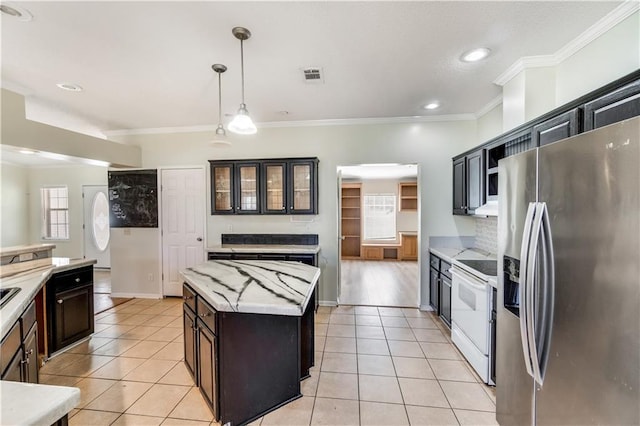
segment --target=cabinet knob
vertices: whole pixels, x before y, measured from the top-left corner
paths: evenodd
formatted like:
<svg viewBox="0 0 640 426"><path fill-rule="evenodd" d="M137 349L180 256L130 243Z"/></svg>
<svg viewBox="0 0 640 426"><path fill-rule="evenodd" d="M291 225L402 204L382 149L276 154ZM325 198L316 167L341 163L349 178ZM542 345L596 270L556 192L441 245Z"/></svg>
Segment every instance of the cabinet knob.
<svg viewBox="0 0 640 426"><path fill-rule="evenodd" d="M183 300L188 301L186 300L190 300L194 297L190 296L183 296Z"/></svg>
<svg viewBox="0 0 640 426"><path fill-rule="evenodd" d="M78 277L76 279L75 277L75 282L78 283L82 280Z"/></svg>
<svg viewBox="0 0 640 426"><path fill-rule="evenodd" d="M58 299L57 302L59 304L63 304L63 299Z"/></svg>
<svg viewBox="0 0 640 426"><path fill-rule="evenodd" d="M26 355L27 357L33 354L34 352L33 348L32 350L31 348L30 350L26 352Z"/></svg>
<svg viewBox="0 0 640 426"><path fill-rule="evenodd" d="M196 238L197 241L200 242L203 240L201 237Z"/></svg>
<svg viewBox="0 0 640 426"><path fill-rule="evenodd" d="M203 313L199 314L200 317L204 318L210 315L209 313Z"/></svg>
<svg viewBox="0 0 640 426"><path fill-rule="evenodd" d="M25 364L29 364L29 360L28 358L24 360L19 361L21 362L19 363L23 365Z"/></svg>

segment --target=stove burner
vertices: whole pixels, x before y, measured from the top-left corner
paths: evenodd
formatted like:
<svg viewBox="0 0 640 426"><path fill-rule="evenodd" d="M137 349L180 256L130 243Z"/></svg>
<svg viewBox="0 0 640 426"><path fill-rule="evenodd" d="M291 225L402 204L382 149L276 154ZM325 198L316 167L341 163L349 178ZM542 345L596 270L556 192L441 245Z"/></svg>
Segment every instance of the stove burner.
<svg viewBox="0 0 640 426"><path fill-rule="evenodd" d="M474 269L483 274L487 276L497 276L497 260L458 260L457 261Z"/></svg>

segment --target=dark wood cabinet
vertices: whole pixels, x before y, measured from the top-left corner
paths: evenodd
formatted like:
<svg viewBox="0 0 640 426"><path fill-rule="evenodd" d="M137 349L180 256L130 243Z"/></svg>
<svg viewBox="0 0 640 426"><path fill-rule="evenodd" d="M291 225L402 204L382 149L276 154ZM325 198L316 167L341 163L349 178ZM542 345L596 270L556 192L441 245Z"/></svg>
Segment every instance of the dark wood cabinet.
<svg viewBox="0 0 640 426"><path fill-rule="evenodd" d="M317 255L313 254L276 253L228 253L208 252L208 260L274 260L295 261L304 263L313 266L317 266Z"/></svg>
<svg viewBox="0 0 640 426"><path fill-rule="evenodd" d="M533 147L543 146L578 134L581 129L581 109L576 108L534 126L532 133L532 143Z"/></svg>
<svg viewBox="0 0 640 426"><path fill-rule="evenodd" d="M32 301L12 327L0 344L0 380L34 383L39 383L38 347L36 313L35 301Z"/></svg>
<svg viewBox="0 0 640 426"><path fill-rule="evenodd" d="M430 305L438 315L439 313L439 270L432 267L430 269L429 293L430 299Z"/></svg>
<svg viewBox="0 0 640 426"><path fill-rule="evenodd" d="M484 183L485 175L484 165L485 155L485 149L480 149L462 157L454 159L453 164L453 214L460 215L473 215L478 207L485 203L485 187Z"/></svg>
<svg viewBox="0 0 640 426"><path fill-rule="evenodd" d="M184 362L187 369L193 378L197 381L196 361L197 339L197 330L195 313L188 305L185 299L185 306L183 310L183 321L184 343Z"/></svg>
<svg viewBox="0 0 640 426"><path fill-rule="evenodd" d="M462 215L466 214L466 158L464 157L453 160L453 214Z"/></svg>
<svg viewBox="0 0 640 426"><path fill-rule="evenodd" d="M289 158L281 159L210 161L211 179L211 214L318 214L318 158Z"/></svg>
<svg viewBox="0 0 640 426"><path fill-rule="evenodd" d="M89 266L55 274L49 279L46 285L47 294L48 346L49 355L63 349L67 346L92 334L94 329L93 270L93 266Z"/></svg>
<svg viewBox="0 0 640 426"><path fill-rule="evenodd" d="M451 328L451 298L452 288L451 277L445 274L441 270L440 281L440 318Z"/></svg>
<svg viewBox="0 0 640 426"><path fill-rule="evenodd" d="M590 102L584 104L584 130L587 131L595 129L627 119L640 115L640 79Z"/></svg>
<svg viewBox="0 0 640 426"><path fill-rule="evenodd" d="M451 264L432 253L430 255L430 281L429 285L430 301L431 306L446 325L451 326L451 275L449 271Z"/></svg>
<svg viewBox="0 0 640 426"><path fill-rule="evenodd" d="M197 371L198 385L203 396L211 409L215 419L218 419L218 394L217 371L218 362L217 355L217 336L198 318L197 338L198 358L198 367Z"/></svg>

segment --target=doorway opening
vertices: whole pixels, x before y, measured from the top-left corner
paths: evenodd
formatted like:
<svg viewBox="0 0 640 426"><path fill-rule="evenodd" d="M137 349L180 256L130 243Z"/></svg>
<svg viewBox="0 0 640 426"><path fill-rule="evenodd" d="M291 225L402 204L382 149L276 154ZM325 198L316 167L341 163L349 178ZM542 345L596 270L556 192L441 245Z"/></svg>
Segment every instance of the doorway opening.
<svg viewBox="0 0 640 426"><path fill-rule="evenodd" d="M419 252L419 222L420 202L417 164L365 164L354 166L338 166L338 238L339 242L338 283L338 304L418 308L420 291Z"/></svg>

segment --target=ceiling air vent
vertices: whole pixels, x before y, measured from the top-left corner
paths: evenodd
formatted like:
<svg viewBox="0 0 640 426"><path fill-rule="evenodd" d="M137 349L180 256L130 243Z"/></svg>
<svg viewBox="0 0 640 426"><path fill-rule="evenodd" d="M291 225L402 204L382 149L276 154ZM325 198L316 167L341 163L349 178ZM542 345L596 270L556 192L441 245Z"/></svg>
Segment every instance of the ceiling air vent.
<svg viewBox="0 0 640 426"><path fill-rule="evenodd" d="M316 84L320 84L324 82L322 71L322 68L316 67L310 67L303 69L304 79L306 83Z"/></svg>

